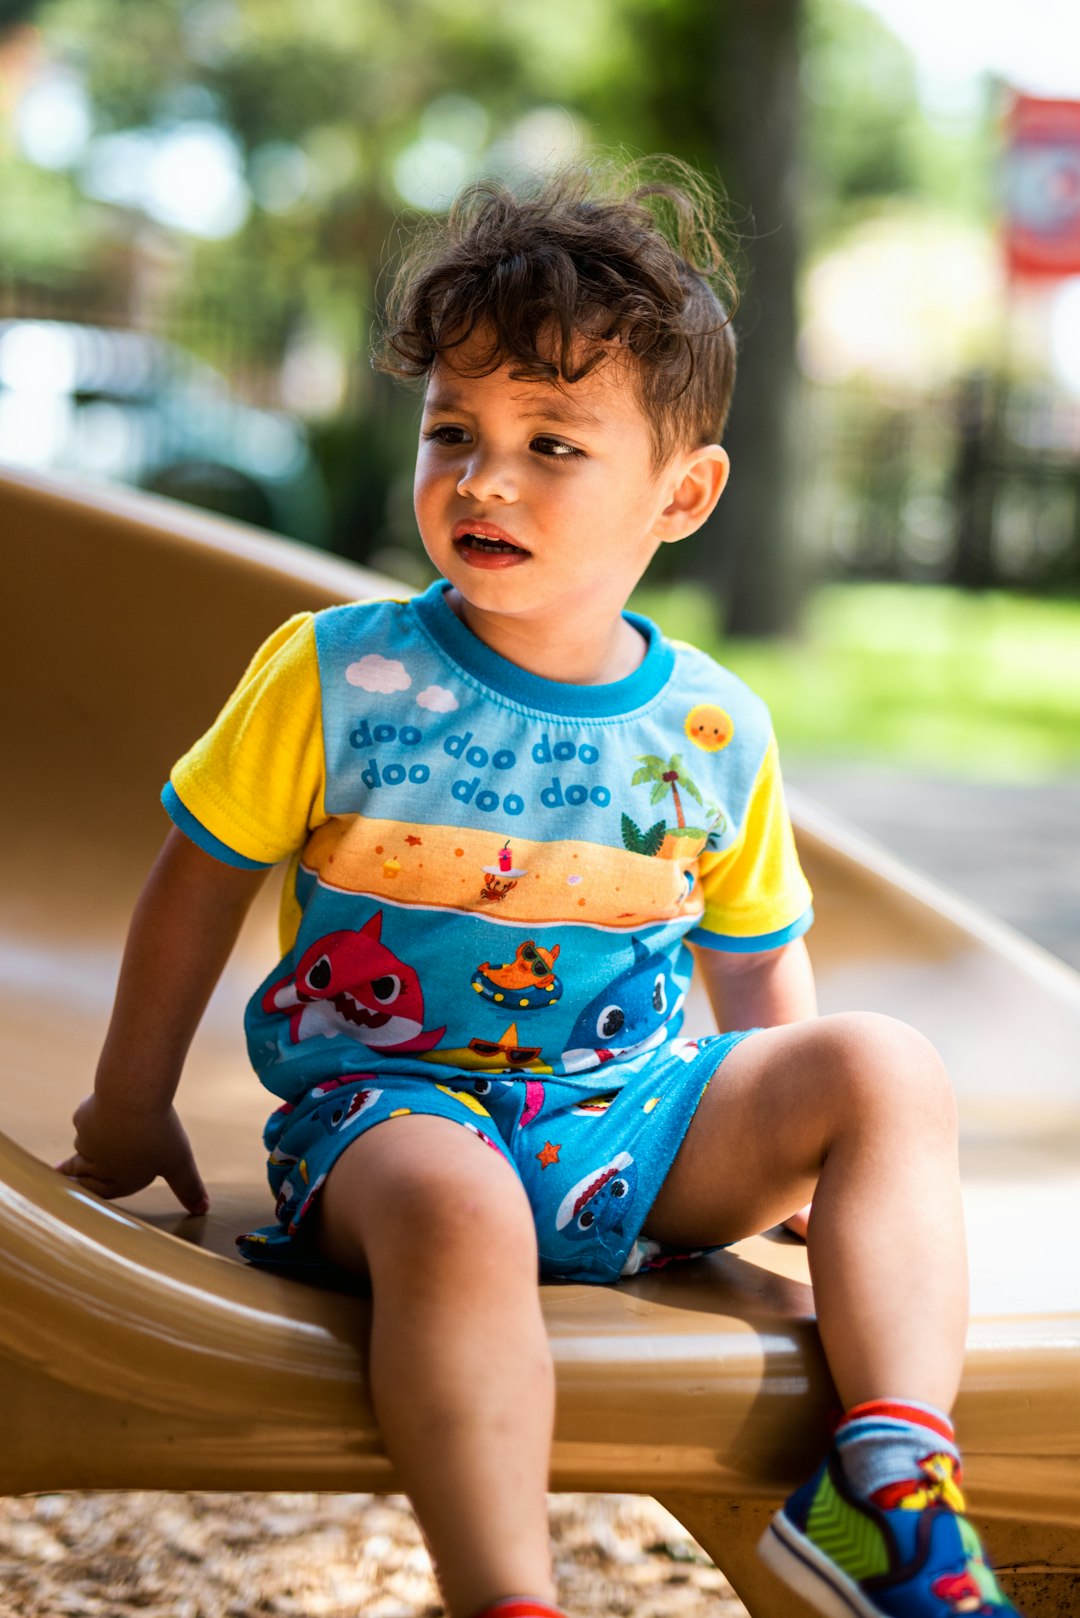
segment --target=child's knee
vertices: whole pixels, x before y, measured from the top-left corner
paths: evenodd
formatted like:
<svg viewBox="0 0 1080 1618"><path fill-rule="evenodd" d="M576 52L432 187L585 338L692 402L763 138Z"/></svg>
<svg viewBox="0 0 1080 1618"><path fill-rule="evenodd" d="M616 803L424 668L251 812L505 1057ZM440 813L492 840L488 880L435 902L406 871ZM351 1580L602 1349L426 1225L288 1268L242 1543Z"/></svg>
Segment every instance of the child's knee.
<svg viewBox="0 0 1080 1618"><path fill-rule="evenodd" d="M455 1137L451 1137L441 1159L425 1152L412 1159L400 1152L368 1206L365 1245L373 1275L380 1267L408 1272L411 1284L420 1284L425 1275L477 1274L516 1269L535 1280L537 1269L537 1242L531 1211L523 1188L511 1165L485 1148L481 1157L470 1138L462 1136L463 1152L454 1153Z"/></svg>
<svg viewBox="0 0 1080 1618"><path fill-rule="evenodd" d="M447 1165L445 1172L426 1171L404 1176L394 1188L386 1210L387 1219L396 1227L395 1243L442 1257L475 1257L484 1252L495 1252L536 1262L536 1237L531 1212L524 1190L509 1165L493 1159L493 1166L484 1165L485 1172L471 1175L460 1165Z"/></svg>
<svg viewBox="0 0 1080 1618"><path fill-rule="evenodd" d="M888 1114L900 1128L906 1125L925 1129L930 1123L952 1135L956 1129L956 1098L944 1063L932 1043L915 1028L893 1017L877 1013L863 1012L820 1018L820 1063L824 1082L829 1085L843 1113L860 1116Z"/></svg>
<svg viewBox="0 0 1080 1618"><path fill-rule="evenodd" d="M520 1265L535 1278L538 1252L531 1211L521 1183L508 1162L451 1123L418 1117L418 1128L379 1126L359 1138L338 1160L330 1172L320 1205L318 1241L324 1254L347 1267L377 1277L379 1272L408 1272L418 1285L426 1273L457 1274L487 1254L485 1264Z"/></svg>

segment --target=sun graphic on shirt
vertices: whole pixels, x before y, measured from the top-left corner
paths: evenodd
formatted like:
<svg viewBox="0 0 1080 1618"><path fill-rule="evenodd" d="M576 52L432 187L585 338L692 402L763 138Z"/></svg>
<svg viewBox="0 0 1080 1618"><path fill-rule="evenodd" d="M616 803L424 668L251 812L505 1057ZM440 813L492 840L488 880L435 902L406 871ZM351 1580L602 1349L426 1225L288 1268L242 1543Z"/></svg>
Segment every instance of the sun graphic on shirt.
<svg viewBox="0 0 1080 1618"><path fill-rule="evenodd" d="M731 718L725 710L713 704L698 704L692 708L686 716L684 728L689 740L696 746L708 752L718 751L727 746L732 739L734 728Z"/></svg>

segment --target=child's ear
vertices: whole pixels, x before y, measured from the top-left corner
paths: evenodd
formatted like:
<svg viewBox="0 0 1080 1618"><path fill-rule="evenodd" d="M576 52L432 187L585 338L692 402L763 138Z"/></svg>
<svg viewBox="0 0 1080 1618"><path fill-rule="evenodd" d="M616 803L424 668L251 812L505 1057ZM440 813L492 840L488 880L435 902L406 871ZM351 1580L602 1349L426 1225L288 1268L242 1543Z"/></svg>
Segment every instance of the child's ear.
<svg viewBox="0 0 1080 1618"><path fill-rule="evenodd" d="M670 469L667 480L672 497L660 516L655 532L662 542L673 542L689 535L702 526L717 504L728 479L730 464L727 452L718 444L709 444L680 456Z"/></svg>

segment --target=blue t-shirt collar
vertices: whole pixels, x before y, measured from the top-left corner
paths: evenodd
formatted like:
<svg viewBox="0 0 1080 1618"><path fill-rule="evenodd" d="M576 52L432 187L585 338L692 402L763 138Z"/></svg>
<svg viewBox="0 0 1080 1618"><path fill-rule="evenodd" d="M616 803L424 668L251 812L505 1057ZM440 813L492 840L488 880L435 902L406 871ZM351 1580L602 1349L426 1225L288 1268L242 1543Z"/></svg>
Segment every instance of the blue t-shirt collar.
<svg viewBox="0 0 1080 1618"><path fill-rule="evenodd" d="M441 578L409 603L428 635L458 666L488 688L525 707L566 718L621 717L641 709L658 695L671 677L675 663L674 649L651 619L626 610L622 616L646 638L647 649L641 664L630 674L617 681L591 686L551 680L523 669L489 648L454 612L447 600L448 582Z"/></svg>

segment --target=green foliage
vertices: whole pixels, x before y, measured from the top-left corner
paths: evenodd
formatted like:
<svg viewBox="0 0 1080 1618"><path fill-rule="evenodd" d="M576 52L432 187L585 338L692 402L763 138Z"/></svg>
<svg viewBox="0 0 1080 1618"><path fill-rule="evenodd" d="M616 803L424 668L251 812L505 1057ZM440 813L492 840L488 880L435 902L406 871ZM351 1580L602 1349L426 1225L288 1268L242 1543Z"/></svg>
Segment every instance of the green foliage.
<svg viewBox="0 0 1080 1618"><path fill-rule="evenodd" d="M643 832L628 815L623 813L621 817L621 828L624 845L628 851L652 857L658 854L668 830L663 820L656 822Z"/></svg>
<svg viewBox="0 0 1080 1618"><path fill-rule="evenodd" d="M671 789L672 785L680 787L699 803L704 803L696 785L683 768L681 755L672 755L666 762L658 755L638 755L637 760L642 767L635 772L631 780L631 786L651 782L655 783L651 800L655 804Z"/></svg>
<svg viewBox="0 0 1080 1618"><path fill-rule="evenodd" d="M667 767L662 758L656 755L639 755L638 760L643 767L634 773L631 784L636 785L658 778L659 772L663 772Z"/></svg>
<svg viewBox="0 0 1080 1618"><path fill-rule="evenodd" d="M677 782L689 796L695 800L699 805L703 805L703 798L698 788L694 782L684 771L681 762L681 758L676 757L672 761L677 770Z"/></svg>
<svg viewBox="0 0 1080 1618"><path fill-rule="evenodd" d="M46 284L68 279L72 269L91 255L102 235L102 221L94 209L81 198L69 176L35 168L0 153L0 260L7 273L36 278Z"/></svg>
<svg viewBox="0 0 1080 1618"><path fill-rule="evenodd" d="M870 200L912 191L917 181L916 137L921 121L913 63L908 51L875 15L855 0L813 0L806 12L801 78L807 105L805 159L807 170L808 225L815 239L838 228Z"/></svg>
<svg viewBox="0 0 1080 1618"><path fill-rule="evenodd" d="M86 76L98 131L159 127L188 115L219 120L235 137L247 161L269 143L294 143L313 163L312 185L302 204L278 220L256 213L245 234L262 261L289 254L307 263L337 258L365 265L364 286L370 284L397 205L389 175L398 152L417 134L427 107L447 92L476 98L490 118L489 152L530 106L558 103L602 143L674 152L723 177L729 153L716 91L717 69L735 48L741 25L740 0L553 0L540 9L498 0L234 0L154 0L51 0L38 11L48 51ZM917 147L919 123L910 58L879 21L853 0L791 0L803 20L807 174L815 219L836 220L851 201L911 187L936 168ZM325 163L327 147L352 150L351 162ZM735 216L743 216L752 199L734 196Z"/></svg>
<svg viewBox="0 0 1080 1618"><path fill-rule="evenodd" d="M996 161L1000 138L991 95L969 113L930 118L920 104L915 66L911 53L876 15L856 0L807 0L801 78L805 99L806 228L810 250L826 248L850 225L888 199L907 197L985 225L993 218Z"/></svg>

